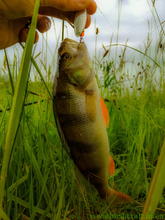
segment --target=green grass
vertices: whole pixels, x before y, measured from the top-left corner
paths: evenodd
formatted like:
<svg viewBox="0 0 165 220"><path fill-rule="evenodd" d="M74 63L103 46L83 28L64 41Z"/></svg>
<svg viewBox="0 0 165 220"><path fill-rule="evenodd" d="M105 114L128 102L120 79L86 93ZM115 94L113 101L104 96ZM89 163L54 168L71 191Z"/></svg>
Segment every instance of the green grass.
<svg viewBox="0 0 165 220"><path fill-rule="evenodd" d="M132 203L120 205L112 209L106 201L102 201L93 187L90 185L88 191L82 189L75 177L74 166L73 162L63 150L55 123L51 98L53 83L51 78L55 71L49 68L43 60L40 67L38 58L31 58L31 52L25 51L29 47L31 36L24 49L24 55L20 69L16 66L17 56L15 53L12 69L6 52L5 64L2 68L4 72L8 72L8 80L6 75L0 75L1 82L0 85L0 117L0 164L1 178L0 199L2 210L0 206L0 215L4 220L11 219L50 219L58 220L65 219L80 219L84 220L93 219L130 219L139 219L145 214L154 216L153 219L165 219L165 215L164 164L164 150L165 120L165 94L163 64L161 64L159 57L164 60L163 50L160 49L155 55L155 59L151 58L149 42L146 46L145 51L141 51L140 49L132 48L136 54L141 56L140 62L132 64L129 74L126 72L124 60L126 51L128 46L124 47L123 51L117 59L118 53L113 60L109 52L105 58L98 59L95 65L98 83L102 96L106 103L110 117L110 124L107 130L110 144L110 151L116 165L115 175L109 178L109 184L132 197ZM27 80L28 72L24 72L31 66L30 70L36 73L35 81ZM4 152L6 141L10 138L12 144L8 144ZM24 104L30 103L38 101L36 104L24 106ZM158 73L160 75L159 79L154 79ZM46 71L46 77L41 73ZM26 55L26 62L23 61ZM116 59L120 60L119 65Z"/></svg>

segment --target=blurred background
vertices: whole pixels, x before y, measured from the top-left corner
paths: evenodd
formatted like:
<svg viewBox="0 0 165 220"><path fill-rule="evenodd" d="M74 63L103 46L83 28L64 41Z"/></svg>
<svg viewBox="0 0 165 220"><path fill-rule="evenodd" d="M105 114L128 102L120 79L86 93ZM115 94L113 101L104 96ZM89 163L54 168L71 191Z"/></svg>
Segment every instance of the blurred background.
<svg viewBox="0 0 165 220"><path fill-rule="evenodd" d="M160 33L161 29L165 23L163 23L165 20L165 16L164 12L165 2L161 0L151 1L153 0L117 0L119 1L113 0L108 1L104 0L100 1L96 0L97 6L98 6L97 11L92 17L91 24L89 28L85 30L84 40L88 48L91 58L97 57L97 60L105 52L102 45L107 46L111 43L112 44L117 44L115 43L123 44L128 43L126 44L139 50L145 50L145 46L147 45L147 39L150 46L150 54L154 59L155 53L155 47L156 43L159 44L160 38ZM46 51L45 56L42 52L39 59L46 59L48 65L52 66L52 62L56 64L57 50L61 41L62 25L62 21L56 18L52 18L52 25L50 30L46 33L40 35L39 41L36 45L34 56L42 51ZM18 54L19 59L16 61L19 63L21 59L22 49L20 45L17 44L7 49L8 56L12 64L14 57L14 53ZM130 64L134 61L138 62L140 54L136 52L136 56L134 58L135 51L127 48L125 55L125 61L128 69ZM79 41L79 39L74 35L74 31L72 27L65 20L64 36ZM118 58L124 47L119 45L117 47L112 45L110 59L115 59L115 53ZM2 49L0 52L0 66L4 65L3 64L4 58L4 52ZM162 39L164 35L164 30L163 32ZM33 80L33 74L31 74ZM97 30L97 36L96 33L96 28ZM96 61L94 58L94 62Z"/></svg>

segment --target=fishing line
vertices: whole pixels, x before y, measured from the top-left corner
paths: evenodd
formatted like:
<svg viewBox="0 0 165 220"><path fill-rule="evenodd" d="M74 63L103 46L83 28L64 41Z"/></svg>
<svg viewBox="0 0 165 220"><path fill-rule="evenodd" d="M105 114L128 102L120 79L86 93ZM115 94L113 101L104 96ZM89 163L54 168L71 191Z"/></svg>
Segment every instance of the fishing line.
<svg viewBox="0 0 165 220"><path fill-rule="evenodd" d="M100 12L103 16L112 29L116 35L118 34L117 33L107 18L101 10L100 7L97 6L97 8L98 8ZM123 43L122 38L121 40L120 36L117 36L118 39L124 44L126 43ZM130 52L130 51L127 52L131 54L130 55L129 59L127 60L129 60L131 56L132 58L132 54L135 54ZM103 48L100 48L101 51ZM139 44L138 48L140 46ZM121 9L120 12L121 14ZM110 44L109 46L111 46ZM118 46L117 44L116 46ZM145 39L146 39L146 38L145 37ZM119 40L117 40L117 41L118 41ZM126 42L127 42L127 41L126 40Z"/></svg>
<svg viewBox="0 0 165 220"><path fill-rule="evenodd" d="M33 104L37 104L39 101L42 102L45 100L39 100L37 101L36 101L24 104L24 106L28 106ZM0 109L0 113L4 111L7 111L11 109L9 108L8 108L4 110Z"/></svg>
<svg viewBox="0 0 165 220"><path fill-rule="evenodd" d="M97 5L97 9L98 8L100 12L103 16L112 29L115 33L117 36L117 33L107 18L103 13L99 7ZM124 42L119 38L121 40L122 44ZM102 49L102 48L101 47L101 49Z"/></svg>
<svg viewBox="0 0 165 220"><path fill-rule="evenodd" d="M157 11L154 5L154 9L156 14L159 21L159 26L156 26L154 30L150 33L149 33L147 37L146 36L142 42L141 42L137 48L137 49L143 44L141 43L145 43L144 42L148 37L152 35L152 33L156 31L156 29L158 29L161 25L161 28L163 32L164 36L165 35L162 24L165 22L165 21L161 22L159 17L157 13ZM130 58L136 51L134 51L128 59L129 61ZM150 8L151 11L151 8L149 4L148 0L147 1ZM154 15L153 16L154 18Z"/></svg>
<svg viewBox="0 0 165 220"><path fill-rule="evenodd" d="M164 32L162 24L164 22L161 22L158 14L156 9L155 4L154 5L152 1L151 1L153 5L154 10L160 25L159 28L161 25L161 28L163 32L164 36L165 34L165 32ZM153 15L154 18L154 15L154 14L152 10L149 2L148 1L148 0L147 1L147 2ZM157 24L155 18L154 19L157 26ZM157 27L158 29L158 26Z"/></svg>
<svg viewBox="0 0 165 220"><path fill-rule="evenodd" d="M162 23L163 25L164 21L162 22L161 22L159 17L157 13L157 11L154 5L154 9L156 14L159 21L159 26L156 27L152 32L148 34L148 36L144 38L144 39L136 48L138 49L145 41L148 37L149 36L151 36L153 32L155 32L157 28L161 26L162 31L163 29ZM103 16L114 32L116 35L117 33L107 18L101 10L100 7L97 6L97 8L98 8L100 12ZM130 51L128 51L130 54L129 58L126 60L128 60L133 56L136 51L135 50L132 54ZM121 38L119 36L120 41L122 42ZM105 47L111 46L112 45L109 45ZM148 0L147 0L148 4L149 4ZM165 34L164 31L163 32L163 34ZM103 49L102 47L101 49Z"/></svg>

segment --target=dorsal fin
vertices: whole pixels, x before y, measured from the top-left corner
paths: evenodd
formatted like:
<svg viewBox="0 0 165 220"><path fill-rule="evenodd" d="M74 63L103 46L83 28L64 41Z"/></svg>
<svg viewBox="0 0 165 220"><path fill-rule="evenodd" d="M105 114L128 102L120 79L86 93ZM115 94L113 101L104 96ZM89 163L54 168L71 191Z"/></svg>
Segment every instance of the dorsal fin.
<svg viewBox="0 0 165 220"><path fill-rule="evenodd" d="M104 118L105 126L108 127L109 125L109 117L108 110L102 98L100 96L100 100L102 109L103 116Z"/></svg>
<svg viewBox="0 0 165 220"><path fill-rule="evenodd" d="M114 161L110 155L109 158L109 174L112 175L115 173L115 165Z"/></svg>

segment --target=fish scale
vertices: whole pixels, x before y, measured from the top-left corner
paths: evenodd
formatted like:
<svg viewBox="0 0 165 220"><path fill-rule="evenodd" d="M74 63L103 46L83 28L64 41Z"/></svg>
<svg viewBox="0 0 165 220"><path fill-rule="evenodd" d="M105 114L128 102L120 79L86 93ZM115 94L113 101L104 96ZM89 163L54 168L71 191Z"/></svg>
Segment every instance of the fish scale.
<svg viewBox="0 0 165 220"><path fill-rule="evenodd" d="M109 144L102 108L103 104L94 74L94 69L84 42L79 43L70 39L66 39L62 42L58 52L58 66L54 81L53 96L53 106L55 118L60 137L64 147L71 156L75 164L86 179L89 179L99 193L101 198L107 198L108 202L111 202L115 198L115 203L120 203L124 201L129 201L131 198L124 194L118 192L109 187L108 183L109 161Z"/></svg>

